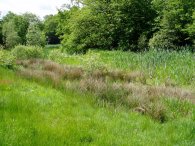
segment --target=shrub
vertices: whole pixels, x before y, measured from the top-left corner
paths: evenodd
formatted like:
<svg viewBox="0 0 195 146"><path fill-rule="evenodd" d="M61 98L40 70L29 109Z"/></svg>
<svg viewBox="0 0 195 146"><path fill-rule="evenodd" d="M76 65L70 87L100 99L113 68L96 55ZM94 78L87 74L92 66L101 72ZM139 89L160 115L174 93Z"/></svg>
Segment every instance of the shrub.
<svg viewBox="0 0 195 146"><path fill-rule="evenodd" d="M52 60L56 62L60 62L61 63L63 59L64 58L68 56L64 53L62 53L62 51L58 49L53 49L55 50L50 51L48 57L49 60ZM57 57L56 58L56 56L57 56Z"/></svg>
<svg viewBox="0 0 195 146"><path fill-rule="evenodd" d="M0 50L3 50L4 48L4 46L0 44Z"/></svg>
<svg viewBox="0 0 195 146"><path fill-rule="evenodd" d="M18 59L22 59L37 58L43 58L44 56L43 48L36 46L27 46L19 45L17 46L12 50L12 54Z"/></svg>
<svg viewBox="0 0 195 146"><path fill-rule="evenodd" d="M166 49L175 49L176 47L173 43L175 39L176 41L176 36L168 34L167 32L163 31L162 32L158 32L154 34L153 38L149 40L149 46L150 48L154 48L157 49L155 48Z"/></svg>
<svg viewBox="0 0 195 146"><path fill-rule="evenodd" d="M146 35L144 34L143 34L139 37L138 42L138 49L141 50L146 50L148 47L148 39Z"/></svg>
<svg viewBox="0 0 195 146"><path fill-rule="evenodd" d="M1 50L0 51L0 66L1 66L9 68L13 68L15 60L15 58L9 51Z"/></svg>

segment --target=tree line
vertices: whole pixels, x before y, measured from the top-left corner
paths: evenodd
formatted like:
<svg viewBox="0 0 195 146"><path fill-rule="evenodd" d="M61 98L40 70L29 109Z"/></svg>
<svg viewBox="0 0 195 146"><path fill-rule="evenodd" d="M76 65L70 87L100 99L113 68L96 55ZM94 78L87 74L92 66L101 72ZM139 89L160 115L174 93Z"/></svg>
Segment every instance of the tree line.
<svg viewBox="0 0 195 146"><path fill-rule="evenodd" d="M191 48L195 48L195 1L191 0L71 0L73 5L64 5L59 9L57 14L45 16L42 22L35 14L27 13L21 15L17 15L11 12L4 16L0 22L0 43L7 48L10 48L18 44L31 45L57 44L60 42L67 52L73 53L78 52L85 52L89 49L123 50L140 51L150 48L177 49L187 46Z"/></svg>

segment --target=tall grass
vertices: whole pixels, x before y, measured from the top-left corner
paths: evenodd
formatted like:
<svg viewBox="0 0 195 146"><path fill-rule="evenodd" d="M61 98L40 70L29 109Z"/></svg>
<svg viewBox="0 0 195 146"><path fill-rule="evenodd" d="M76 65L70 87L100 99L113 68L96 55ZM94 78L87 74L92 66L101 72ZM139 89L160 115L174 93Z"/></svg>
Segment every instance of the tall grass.
<svg viewBox="0 0 195 146"><path fill-rule="evenodd" d="M192 53L188 51L182 51L178 52L174 51L169 51L161 50L159 51L155 50L151 50L151 51L139 53L125 52L118 51L114 52L100 52L102 60L106 63L104 64L109 64L113 68L118 68L126 70L138 70L148 74L151 79L151 80L148 81L156 85L164 83L164 82L169 79L176 83L174 84L187 86L190 85L195 85L195 54Z"/></svg>
<svg viewBox="0 0 195 146"><path fill-rule="evenodd" d="M177 102L174 100L166 101L170 108L167 112L171 114L174 118L166 123L162 124L151 119L131 111L127 108L123 107L114 108L105 102L100 103L98 102L99 107L92 94L83 94L67 90L63 91L52 88L50 84L46 83L41 85L17 76L11 71L0 68L0 145L5 146L9 145L18 146L82 146L89 145L106 146L117 145L115 146L126 145L143 145L147 146L164 145L174 145L185 146L194 145L194 129L195 125L193 115L188 113L192 111L192 105L187 102ZM159 105L157 110L151 104L151 112L162 113L157 111L164 109ZM140 111L142 109L135 109ZM175 112L169 112L170 110Z"/></svg>
<svg viewBox="0 0 195 146"><path fill-rule="evenodd" d="M31 79L32 78L37 81L41 81L49 83L48 81L54 85L54 87L58 87L62 88L64 85L64 88L73 90L78 92L85 93L91 93L95 95L99 99L104 100L113 104L114 105L125 105L138 111L137 109L142 109L141 112L142 113L149 115L153 118L162 122L166 121L166 116L165 109L163 103L163 98L168 98L172 97L180 99L187 99L194 102L193 98L195 97L194 93L190 91L180 88L176 87L156 86L150 86L146 84L143 80L143 78L145 82L145 77L143 73L136 72L130 73L122 71L96 70L91 72L87 72L80 68L76 67L70 67L58 64L50 61L40 60L27 60L23 61L18 61L18 64L22 65L26 68L20 70L20 75L24 76Z"/></svg>
<svg viewBox="0 0 195 146"><path fill-rule="evenodd" d="M70 55L62 57L56 58L48 58L58 62L62 64L67 64L77 66L81 66L89 70L103 69L116 70L116 69L137 72L143 72L148 77L147 80L148 84L155 85L161 85L165 84L169 85L186 86L191 87L195 86L195 54L189 51L184 49L183 51L177 51L161 50L152 50L144 52L136 53L131 52L115 51L90 51L84 55ZM52 55L52 51L50 55Z"/></svg>

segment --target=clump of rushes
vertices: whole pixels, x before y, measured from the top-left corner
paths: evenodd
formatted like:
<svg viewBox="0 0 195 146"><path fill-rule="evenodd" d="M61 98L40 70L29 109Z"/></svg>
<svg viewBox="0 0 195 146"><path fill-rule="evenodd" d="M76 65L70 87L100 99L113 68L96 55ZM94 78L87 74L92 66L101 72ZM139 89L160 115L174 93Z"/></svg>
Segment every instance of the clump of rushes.
<svg viewBox="0 0 195 146"><path fill-rule="evenodd" d="M118 80L124 80L124 78L125 72L118 70L112 70L114 71L109 71L108 73L108 77L115 81Z"/></svg>
<svg viewBox="0 0 195 146"><path fill-rule="evenodd" d="M108 72L105 70L96 69L96 71L95 69L92 73L91 71L91 75L93 78L100 79L104 79L105 81L107 74L108 76Z"/></svg>
<svg viewBox="0 0 195 146"><path fill-rule="evenodd" d="M166 109L163 104L161 98L161 96L148 96L147 93L147 88L145 88L145 90L138 91L141 87L131 84L128 88L124 88L124 85L116 83L114 84L105 83L103 80L99 80L91 78L87 78L89 79L83 79L78 83L76 87L75 88L75 83L71 86L78 91L78 89L82 92L90 92L96 95L97 98L105 101L113 103L115 105L119 105L123 104L135 110L133 111L139 112L143 114L148 115L158 121L163 122L166 120Z"/></svg>
<svg viewBox="0 0 195 146"><path fill-rule="evenodd" d="M84 72L83 74L83 69L78 67L73 67L60 65L54 62L43 60L36 59L32 59L30 60L20 60L16 62L18 63L16 64L21 65L26 68L31 69L43 71L48 71L53 73L59 76L63 79L72 79L72 80L76 79L80 79L83 76Z"/></svg>
<svg viewBox="0 0 195 146"><path fill-rule="evenodd" d="M29 79L34 79L35 81L48 82L53 84L51 85L54 85L56 87L60 84L61 80L61 76L58 75L60 74L55 74L54 72L46 71L35 70L27 69L22 69L19 74Z"/></svg>
<svg viewBox="0 0 195 146"><path fill-rule="evenodd" d="M132 81L135 82L140 82L144 84L146 84L146 76L143 72L135 71L133 72L127 73L124 75L124 79L125 81L132 82Z"/></svg>

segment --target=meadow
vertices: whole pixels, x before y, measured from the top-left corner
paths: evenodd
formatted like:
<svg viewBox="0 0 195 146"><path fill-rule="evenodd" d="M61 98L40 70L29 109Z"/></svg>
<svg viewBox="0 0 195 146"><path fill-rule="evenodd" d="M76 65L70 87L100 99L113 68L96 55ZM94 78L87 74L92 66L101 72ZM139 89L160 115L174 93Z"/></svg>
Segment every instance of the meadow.
<svg viewBox="0 0 195 146"><path fill-rule="evenodd" d="M0 53L0 63L1 61L0 73L0 145L41 145L100 145L179 145L184 146L195 145L195 99L195 55L187 50L178 52L174 51L153 50L138 53L117 51L89 51L83 55L68 55L59 47L55 48L50 46L44 50L44 55L35 59L34 58L20 59L9 54L9 52L4 53Z"/></svg>
<svg viewBox="0 0 195 146"><path fill-rule="evenodd" d="M9 6L0 13L0 146L129 146L195 146L195 8L195 0L124 0L120 1L112 0L72 0L61 2L47 2L46 7L50 5L56 9L55 14L49 14L49 8L47 15L42 17L41 13L45 8L43 1L39 7L37 2L22 4L28 4L33 8L38 8L35 14L20 7L21 13L12 12ZM15 2L8 1L10 6L15 6Z"/></svg>

